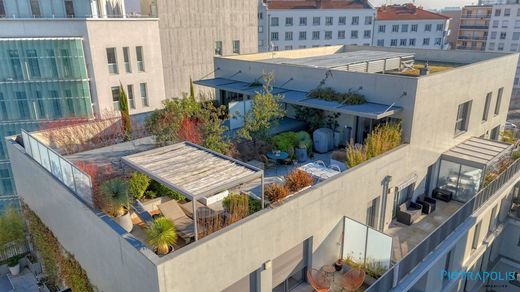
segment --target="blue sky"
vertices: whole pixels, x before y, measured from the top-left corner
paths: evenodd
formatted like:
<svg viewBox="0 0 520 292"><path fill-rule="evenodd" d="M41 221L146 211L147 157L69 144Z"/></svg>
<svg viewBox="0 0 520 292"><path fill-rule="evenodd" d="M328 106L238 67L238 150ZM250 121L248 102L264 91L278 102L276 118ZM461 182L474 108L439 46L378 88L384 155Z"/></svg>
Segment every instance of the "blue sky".
<svg viewBox="0 0 520 292"><path fill-rule="evenodd" d="M436 9L445 7L462 6L470 4L475 4L479 1L475 0L474 1L468 0L416 0L415 3L425 8L432 9ZM408 3L413 1L411 0L370 0L370 2L376 6L379 6L386 3L389 4L395 4Z"/></svg>

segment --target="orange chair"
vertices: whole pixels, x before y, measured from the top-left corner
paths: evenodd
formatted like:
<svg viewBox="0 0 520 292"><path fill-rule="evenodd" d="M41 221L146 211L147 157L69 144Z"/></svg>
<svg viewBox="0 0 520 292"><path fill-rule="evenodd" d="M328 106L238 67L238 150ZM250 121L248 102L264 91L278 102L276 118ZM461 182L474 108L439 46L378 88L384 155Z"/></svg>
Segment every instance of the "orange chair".
<svg viewBox="0 0 520 292"><path fill-rule="evenodd" d="M364 281L366 275L365 272L359 269L353 269L353 268L346 272L343 276L341 282L341 286L344 290L349 291L355 291L363 285Z"/></svg>
<svg viewBox="0 0 520 292"><path fill-rule="evenodd" d="M327 278L324 273L316 269L309 269L307 272L307 278L309 283L313 288L316 292L327 292L330 290L331 286L330 282Z"/></svg>

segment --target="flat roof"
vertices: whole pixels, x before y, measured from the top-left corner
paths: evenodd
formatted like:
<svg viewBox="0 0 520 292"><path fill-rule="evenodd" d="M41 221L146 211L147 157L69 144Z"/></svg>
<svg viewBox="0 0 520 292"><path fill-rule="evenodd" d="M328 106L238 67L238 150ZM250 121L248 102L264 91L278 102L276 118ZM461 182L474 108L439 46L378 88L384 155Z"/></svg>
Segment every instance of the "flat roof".
<svg viewBox="0 0 520 292"><path fill-rule="evenodd" d="M330 69L363 63L388 60L389 59L403 58L407 59L416 57L414 53L404 52L374 51L376 50L361 50L359 51L351 51L332 54L298 58L275 58L262 60L262 62L268 63L297 65L309 67Z"/></svg>
<svg viewBox="0 0 520 292"><path fill-rule="evenodd" d="M443 158L448 158L448 160L469 162L475 165L482 166L490 165L495 162L511 150L514 145L502 142L475 137L473 137L457 145L444 153L443 154Z"/></svg>
<svg viewBox="0 0 520 292"><path fill-rule="evenodd" d="M228 189L260 177L263 175L263 171L255 167L189 142L179 143L131 155L122 158L123 162L129 166L174 190L179 192L191 200L213 195Z"/></svg>

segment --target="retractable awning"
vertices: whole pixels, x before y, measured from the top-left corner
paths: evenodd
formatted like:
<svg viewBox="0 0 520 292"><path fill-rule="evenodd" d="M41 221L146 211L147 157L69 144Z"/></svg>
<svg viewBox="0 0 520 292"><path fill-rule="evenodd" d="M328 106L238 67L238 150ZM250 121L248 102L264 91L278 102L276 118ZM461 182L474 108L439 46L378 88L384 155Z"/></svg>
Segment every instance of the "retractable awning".
<svg viewBox="0 0 520 292"><path fill-rule="evenodd" d="M510 153L514 145L502 142L475 137L473 137L453 147L442 155L443 159L477 167L482 168L493 164L500 160L500 158L509 153Z"/></svg>
<svg viewBox="0 0 520 292"><path fill-rule="evenodd" d="M277 87L272 87L272 94L279 94L282 98L283 103L302 106L319 109L327 111L374 119L380 119L391 116L401 111L401 107L369 102L358 105L346 105L338 102L325 100L316 98L310 98L307 92L286 89ZM251 86L251 83L222 78L216 78L212 79L200 80L194 82L195 84L218 89L250 95L254 95L263 90L263 86Z"/></svg>

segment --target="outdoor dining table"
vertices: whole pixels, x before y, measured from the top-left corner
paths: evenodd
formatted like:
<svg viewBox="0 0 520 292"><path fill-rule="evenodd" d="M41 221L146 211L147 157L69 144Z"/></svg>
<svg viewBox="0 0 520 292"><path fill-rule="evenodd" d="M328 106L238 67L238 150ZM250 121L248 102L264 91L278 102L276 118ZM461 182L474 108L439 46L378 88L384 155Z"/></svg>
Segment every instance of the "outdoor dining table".
<svg viewBox="0 0 520 292"><path fill-rule="evenodd" d="M269 159L278 161L279 160L284 160L288 158L289 156L287 152L282 151L274 152L273 151L266 153L266 154Z"/></svg>
<svg viewBox="0 0 520 292"><path fill-rule="evenodd" d="M339 171L329 168L321 164L320 164L312 162L299 167L302 170L320 179L328 179L340 173Z"/></svg>

